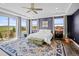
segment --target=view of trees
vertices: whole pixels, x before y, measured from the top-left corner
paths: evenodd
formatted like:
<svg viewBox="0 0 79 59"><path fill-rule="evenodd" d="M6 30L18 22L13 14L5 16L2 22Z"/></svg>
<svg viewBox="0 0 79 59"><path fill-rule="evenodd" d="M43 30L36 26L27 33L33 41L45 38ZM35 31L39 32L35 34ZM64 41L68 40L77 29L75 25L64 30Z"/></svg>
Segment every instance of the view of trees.
<svg viewBox="0 0 79 59"><path fill-rule="evenodd" d="M14 38L16 35L15 36L16 30L16 26L15 28L16 24L16 19L14 18L9 18L8 20L8 17L2 16L0 16L0 40L6 40L10 38ZM8 23L9 23L9 24L8 25Z"/></svg>
<svg viewBox="0 0 79 59"><path fill-rule="evenodd" d="M16 18L8 17L4 16L0 16L0 40L4 40L11 39L16 37ZM25 19L21 19L21 34L24 34L22 35L26 34L27 30L26 29L27 25L26 27L26 20Z"/></svg>
<svg viewBox="0 0 79 59"><path fill-rule="evenodd" d="M24 19L21 19L21 37L25 37L27 36L27 29L26 22L28 20ZM25 35L26 35L26 36L25 36Z"/></svg>
<svg viewBox="0 0 79 59"><path fill-rule="evenodd" d="M21 30L22 34L24 32L26 32L26 20L25 19L21 19Z"/></svg>
<svg viewBox="0 0 79 59"><path fill-rule="evenodd" d="M8 25L8 17L6 17L0 16L0 40L4 38L7 38L8 36L8 28L9 30Z"/></svg>
<svg viewBox="0 0 79 59"><path fill-rule="evenodd" d="M9 18L9 38L15 38L16 36L16 18Z"/></svg>
<svg viewBox="0 0 79 59"><path fill-rule="evenodd" d="M38 21L36 20L32 20L32 30L37 30L38 28Z"/></svg>

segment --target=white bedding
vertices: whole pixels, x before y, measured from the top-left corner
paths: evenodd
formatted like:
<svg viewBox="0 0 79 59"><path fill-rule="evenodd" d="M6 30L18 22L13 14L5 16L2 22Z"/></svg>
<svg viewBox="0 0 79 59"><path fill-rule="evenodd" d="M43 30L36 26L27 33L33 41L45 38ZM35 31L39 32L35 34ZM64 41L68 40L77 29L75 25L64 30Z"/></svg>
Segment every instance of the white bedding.
<svg viewBox="0 0 79 59"><path fill-rule="evenodd" d="M30 34L27 38L28 39L35 38L39 38L36 40L43 40L47 43L50 44L51 42L52 36L53 36L51 32L43 31L38 31L40 32Z"/></svg>

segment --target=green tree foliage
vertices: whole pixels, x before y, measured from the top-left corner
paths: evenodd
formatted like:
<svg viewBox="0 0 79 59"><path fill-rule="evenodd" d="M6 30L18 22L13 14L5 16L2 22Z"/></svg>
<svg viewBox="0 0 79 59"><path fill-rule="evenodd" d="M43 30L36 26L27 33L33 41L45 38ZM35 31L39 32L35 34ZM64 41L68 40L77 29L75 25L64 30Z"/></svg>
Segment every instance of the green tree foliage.
<svg viewBox="0 0 79 59"><path fill-rule="evenodd" d="M25 27L21 27L21 30L24 31L27 29Z"/></svg>
<svg viewBox="0 0 79 59"><path fill-rule="evenodd" d="M10 38L14 37L14 33L13 30L10 30L9 37Z"/></svg>
<svg viewBox="0 0 79 59"><path fill-rule="evenodd" d="M17 31L16 30L13 26L13 32Z"/></svg>
<svg viewBox="0 0 79 59"><path fill-rule="evenodd" d="M3 38L1 32L0 34L0 38Z"/></svg>

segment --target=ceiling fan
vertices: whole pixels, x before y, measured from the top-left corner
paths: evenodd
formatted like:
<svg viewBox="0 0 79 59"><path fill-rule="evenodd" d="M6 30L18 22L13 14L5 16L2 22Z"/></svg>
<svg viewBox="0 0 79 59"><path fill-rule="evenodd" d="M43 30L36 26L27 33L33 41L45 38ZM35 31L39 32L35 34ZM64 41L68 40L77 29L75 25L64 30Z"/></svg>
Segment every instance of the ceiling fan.
<svg viewBox="0 0 79 59"><path fill-rule="evenodd" d="M26 12L28 13L32 11L36 14L38 14L37 10L38 11L44 10L41 8L35 8L35 4L33 3L31 3L31 7L30 8L24 7L22 8L30 9Z"/></svg>

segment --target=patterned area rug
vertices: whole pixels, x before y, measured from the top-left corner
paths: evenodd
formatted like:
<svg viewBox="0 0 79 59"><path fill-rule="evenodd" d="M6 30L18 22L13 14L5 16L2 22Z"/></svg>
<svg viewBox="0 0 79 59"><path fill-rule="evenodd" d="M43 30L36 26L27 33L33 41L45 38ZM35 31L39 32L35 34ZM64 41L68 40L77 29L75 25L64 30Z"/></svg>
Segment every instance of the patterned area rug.
<svg viewBox="0 0 79 59"><path fill-rule="evenodd" d="M24 56L52 56L53 54L53 49L49 46L45 46L41 47L41 46L36 47L35 45L35 48L33 44L30 46L29 44L29 48L25 47L20 47L20 50L19 49L18 52L20 51L20 53L19 53L17 54L21 56L22 56L26 55Z"/></svg>
<svg viewBox="0 0 79 59"><path fill-rule="evenodd" d="M52 47L48 45L38 46L34 44L29 43L27 40L22 38L22 39L11 42L5 43L0 44L0 49L7 53L8 55L13 56L63 56L64 55L63 51L63 47L61 43L60 45L61 41L60 43L57 43L56 47Z"/></svg>
<svg viewBox="0 0 79 59"><path fill-rule="evenodd" d="M38 46L34 44L32 44L28 42L24 39L19 39L21 40L18 40L11 42L4 43L0 44L0 49L7 53L8 55L13 56L45 56L45 55L49 56L53 55L53 51L52 47L46 45L44 46Z"/></svg>
<svg viewBox="0 0 79 59"><path fill-rule="evenodd" d="M17 50L16 52L17 44L16 45L17 41L13 41L11 42L5 42L0 44L0 49L10 56L14 56L17 55Z"/></svg>
<svg viewBox="0 0 79 59"><path fill-rule="evenodd" d="M57 40L56 43L57 43L56 47L56 51L55 55L58 56L66 56L63 44L62 43L60 40Z"/></svg>

